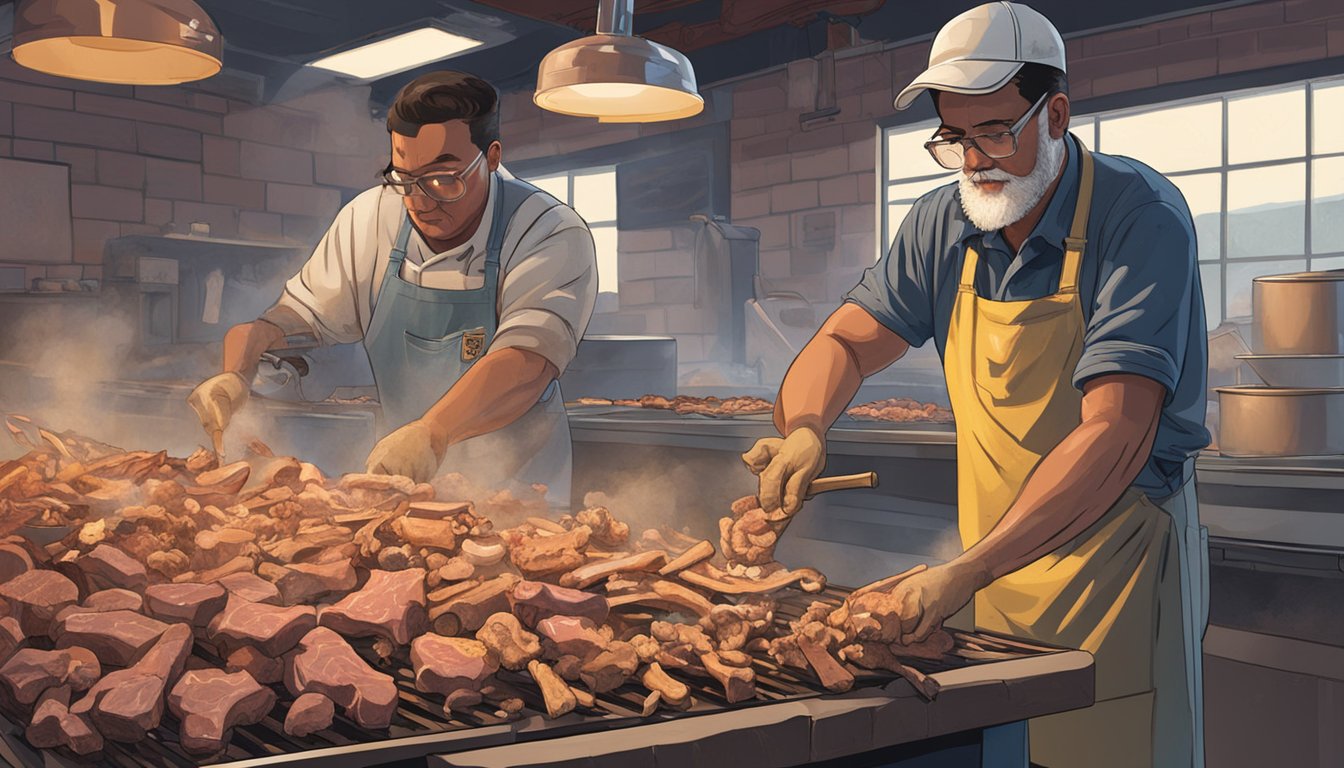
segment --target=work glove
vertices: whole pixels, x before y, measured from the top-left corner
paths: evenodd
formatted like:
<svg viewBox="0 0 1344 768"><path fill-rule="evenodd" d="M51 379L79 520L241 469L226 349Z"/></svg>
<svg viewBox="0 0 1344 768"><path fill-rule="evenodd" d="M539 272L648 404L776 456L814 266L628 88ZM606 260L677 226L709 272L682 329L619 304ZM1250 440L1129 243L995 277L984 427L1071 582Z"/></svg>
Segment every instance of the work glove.
<svg viewBox="0 0 1344 768"><path fill-rule="evenodd" d="M807 487L825 468L826 454L825 441L821 434L808 427L795 428L786 438L765 438L758 440L750 450L741 456L750 470L759 477L758 499L762 508L768 515L789 517L798 512L802 505Z"/></svg>
<svg viewBox="0 0 1344 768"><path fill-rule="evenodd" d="M250 390L249 383L238 372L228 371L211 377L196 387L187 398L188 403L197 415L217 454L223 455L223 434L235 413L247 402Z"/></svg>
<svg viewBox="0 0 1344 768"><path fill-rule="evenodd" d="M442 459L433 448L430 430L423 422L415 420L389 434L377 443L366 460L367 473L407 476L416 482L427 482L435 476Z"/></svg>

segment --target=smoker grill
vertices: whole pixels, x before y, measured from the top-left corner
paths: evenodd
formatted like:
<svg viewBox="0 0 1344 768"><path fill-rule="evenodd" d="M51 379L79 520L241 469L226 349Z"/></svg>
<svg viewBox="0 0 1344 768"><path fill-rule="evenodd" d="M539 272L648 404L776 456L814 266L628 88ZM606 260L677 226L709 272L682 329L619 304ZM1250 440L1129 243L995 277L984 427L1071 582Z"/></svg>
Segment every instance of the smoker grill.
<svg viewBox="0 0 1344 768"><path fill-rule="evenodd" d="M496 676L526 703L523 711L513 718L501 717L488 701L447 718L442 711L442 696L417 691L406 648L399 649L390 666L380 664L370 641L353 640L350 644L372 665L396 679L401 703L387 731L364 729L338 712L331 727L303 739L283 733L282 724L291 702L286 694L262 723L234 728L232 741L222 753L199 758L182 750L178 743L179 722L166 708L160 726L139 743L122 744L108 740L102 753L84 759L62 750L34 750L21 739L24 725L5 718L0 758L16 765L73 768L96 765L120 768L183 768L200 765L257 766L309 766L372 765L451 752L590 733L827 695L813 673L778 666L764 653L753 654L757 693L755 700L729 705L713 680L667 670L691 688L696 704L682 713L660 709L647 719L640 714L647 690L631 684L597 696L594 708L580 708L556 720L547 720L541 693L526 675L502 670ZM941 661L910 660L910 665L929 675L996 662L1060 653L1057 649L986 634L951 630L956 646ZM830 586L816 595L791 589L779 595L775 623L785 628L816 599L838 606L849 590ZM854 669L857 689L897 680L895 674ZM224 663L197 643L193 651L193 660L221 669Z"/></svg>

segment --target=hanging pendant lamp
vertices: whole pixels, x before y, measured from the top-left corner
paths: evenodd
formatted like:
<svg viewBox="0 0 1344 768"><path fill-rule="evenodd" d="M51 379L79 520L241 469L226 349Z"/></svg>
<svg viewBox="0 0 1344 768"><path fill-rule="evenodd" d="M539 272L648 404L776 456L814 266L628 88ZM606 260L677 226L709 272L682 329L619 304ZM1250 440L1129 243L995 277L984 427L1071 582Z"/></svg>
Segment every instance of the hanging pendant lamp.
<svg viewBox="0 0 1344 768"><path fill-rule="evenodd" d="M599 0L596 34L561 45L546 55L539 67L534 103L541 108L563 114L596 118L601 122L653 122L690 117L702 111L704 103L698 92L693 68L686 56L673 49L633 35L633 0Z"/></svg>
<svg viewBox="0 0 1344 768"><path fill-rule="evenodd" d="M223 40L212 19L192 0L18 0L15 14L12 57L21 66L61 77L98 82L141 85L168 85L203 79L220 72Z"/></svg>

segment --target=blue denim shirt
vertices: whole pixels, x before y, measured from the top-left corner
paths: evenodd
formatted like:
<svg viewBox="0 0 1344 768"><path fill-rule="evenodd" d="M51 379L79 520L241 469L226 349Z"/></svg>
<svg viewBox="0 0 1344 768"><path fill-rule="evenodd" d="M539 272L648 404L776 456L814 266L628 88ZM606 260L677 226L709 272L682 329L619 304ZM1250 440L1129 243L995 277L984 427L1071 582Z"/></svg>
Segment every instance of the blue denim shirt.
<svg viewBox="0 0 1344 768"><path fill-rule="evenodd" d="M1134 484L1154 499L1174 494L1190 476L1187 460L1208 444L1210 436L1204 425L1206 404L1207 338L1193 222L1183 195L1165 177L1134 159L1096 153L1093 198L1079 285L1086 326L1083 352L1071 379L1076 387L1102 374L1127 373L1151 378L1166 387L1166 396L1151 456ZM975 285L979 296L998 301L1030 300L1047 296L1058 291L1063 258L1063 243L1072 221L1080 179L1077 140L1070 136L1065 170L1039 223L1015 254L999 231L984 233L966 219L955 182L920 197L900 226L889 251L846 297L915 347L933 338L941 356L944 352L966 246L974 245L981 257Z"/></svg>

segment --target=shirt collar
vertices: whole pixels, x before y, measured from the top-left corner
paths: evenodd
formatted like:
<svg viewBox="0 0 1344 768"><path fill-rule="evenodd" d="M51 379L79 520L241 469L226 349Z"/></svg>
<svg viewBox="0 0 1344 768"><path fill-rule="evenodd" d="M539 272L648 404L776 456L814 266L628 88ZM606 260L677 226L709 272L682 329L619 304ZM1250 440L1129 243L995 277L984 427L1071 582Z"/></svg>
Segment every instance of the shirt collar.
<svg viewBox="0 0 1344 768"><path fill-rule="evenodd" d="M1059 182L1045 211L1032 232L1024 242L1021 255L1024 263L1031 260L1041 249L1027 246L1037 243L1048 246L1062 253L1064 241L1070 230L1079 187L1079 168L1077 139L1070 134L1066 145L1066 157L1065 166ZM972 237L980 237L982 247L1002 251L1016 257L1000 231L984 232L966 220L967 230L960 239L963 243Z"/></svg>

